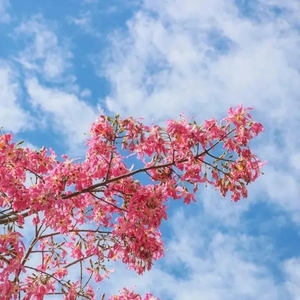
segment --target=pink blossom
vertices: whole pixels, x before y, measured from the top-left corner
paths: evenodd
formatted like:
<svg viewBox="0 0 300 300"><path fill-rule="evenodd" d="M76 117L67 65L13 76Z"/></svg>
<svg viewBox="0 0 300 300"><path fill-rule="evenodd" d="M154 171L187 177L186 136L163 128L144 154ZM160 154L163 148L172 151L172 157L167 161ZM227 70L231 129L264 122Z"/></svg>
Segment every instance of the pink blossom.
<svg viewBox="0 0 300 300"><path fill-rule="evenodd" d="M0 225L4 227L6 233L0 235L0 288L9 299L16 299L21 291L25 294L24 299L42 299L51 292L63 292L64 299L76 299L81 294L95 300L95 291L91 285L72 280L72 268L78 267L79 275L82 269L89 274L94 282L99 283L109 276L110 271L104 267L108 260L120 260L130 268L140 274L151 269L154 262L164 256L164 246L160 230L162 221L167 219L167 203L170 199L181 200L187 204L194 200L200 183L213 185L224 197L229 194L234 202L248 196L247 186L259 177L264 164L251 150L249 144L253 138L263 131L263 125L254 121L249 113L251 108L238 107L229 109L228 116L219 123L214 119L206 120L201 126L181 116L178 120L167 120L165 128L155 125L149 126L131 117L122 119L118 116L111 118L102 115L92 124L87 145L86 155L83 160L73 160L64 155L59 159L53 150L43 148L37 151L15 145L11 134L0 134L0 205L3 212L0 218ZM19 232L19 226L23 226L28 217L33 217L32 221L35 231L31 244L25 246L23 237ZM152 300L159 299L148 293L144 297L125 288L119 295L112 296L108 299L133 300ZM128 158L134 158L138 161L135 169L129 167ZM37 268L30 267L30 262L37 258L41 263ZM29 187L26 180L29 173L35 180ZM224 149L222 154L216 154L215 148Z"/></svg>

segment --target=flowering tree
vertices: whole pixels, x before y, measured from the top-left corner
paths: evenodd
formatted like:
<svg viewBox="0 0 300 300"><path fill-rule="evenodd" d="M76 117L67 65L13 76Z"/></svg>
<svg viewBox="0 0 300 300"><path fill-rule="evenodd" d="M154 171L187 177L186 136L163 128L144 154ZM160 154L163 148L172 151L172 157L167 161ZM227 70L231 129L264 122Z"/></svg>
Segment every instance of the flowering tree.
<svg viewBox="0 0 300 300"><path fill-rule="evenodd" d="M213 119L206 121L201 125L182 117L177 120L167 120L165 128L155 125L148 126L133 118L120 119L118 115L113 119L102 115L92 124L85 159L81 161L71 160L65 154L59 161L52 149L30 150L12 142L12 134L2 134L0 138L0 226L4 229L0 236L0 281L1 299L37 299L43 299L48 295L57 295L64 299L95 299L95 285L109 275L110 270L105 267L109 260L120 260L139 274L151 269L154 260L161 258L164 253L159 227L163 219L167 219L166 204L167 199L181 199L187 204L194 200L199 183L211 184L224 196L229 192L233 201L237 201L242 197L247 197L247 185L256 180L260 174L261 162L250 150L249 141L263 130L262 125L252 120L248 110L239 105L236 109L229 108L228 116L219 123ZM119 296L112 296L108 299L158 299L149 294L143 297L125 288ZM31 239L28 243L26 238L20 233L29 227L32 233ZM134 159L140 167L128 166ZM73 267L78 267L77 272L69 272Z"/></svg>

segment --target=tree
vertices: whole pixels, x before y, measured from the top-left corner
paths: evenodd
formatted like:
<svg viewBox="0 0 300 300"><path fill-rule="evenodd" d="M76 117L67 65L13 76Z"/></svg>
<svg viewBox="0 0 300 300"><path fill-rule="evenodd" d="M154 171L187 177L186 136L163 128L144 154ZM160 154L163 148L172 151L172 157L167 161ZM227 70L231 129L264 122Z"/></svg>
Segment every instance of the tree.
<svg viewBox="0 0 300 300"><path fill-rule="evenodd" d="M206 121L201 125L182 116L177 120L167 120L165 128L155 125L148 126L131 117L122 119L118 115L113 118L102 115L92 124L87 146L86 156L82 161L69 159L65 154L59 161L53 150L43 148L38 151L13 143L12 134L2 134L0 138L0 224L4 230L0 237L0 289L4 299L42 299L47 295L59 295L65 299L95 299L95 283L101 282L110 272L106 267L108 260L120 260L139 274L151 269L153 261L163 257L164 251L159 228L163 219L167 219L166 204L167 199L181 199L187 204L194 200L199 183L212 184L224 197L229 192L233 201L237 201L242 197L247 197L247 185L257 179L263 164L250 150L248 143L264 129L260 123L253 121L249 111L252 109L239 106L235 109L229 108L228 116L219 123L213 119ZM125 288L119 296L112 296L108 299L142 299L141 296ZM33 233L30 243L25 243L25 237L20 233L29 226ZM129 167L130 161L142 166L137 168ZM143 299L157 299L148 293ZM69 271L78 266L77 272Z"/></svg>

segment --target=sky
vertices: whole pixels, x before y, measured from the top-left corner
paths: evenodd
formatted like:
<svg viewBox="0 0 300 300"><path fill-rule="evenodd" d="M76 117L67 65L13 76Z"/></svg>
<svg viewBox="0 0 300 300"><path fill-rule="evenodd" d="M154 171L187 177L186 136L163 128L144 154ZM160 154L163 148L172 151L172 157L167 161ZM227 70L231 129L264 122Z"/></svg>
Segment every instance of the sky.
<svg viewBox="0 0 300 300"><path fill-rule="evenodd" d="M155 264L150 272L140 277L120 264L109 280L102 282L101 291L114 294L125 285L142 293L149 291L164 300L214 300L249 299L300 300L300 73L300 0L139 0L118 1L92 0L36 1L0 0L0 126L13 133L17 141L22 139L31 147L51 147L59 153L68 153L70 157L80 157L85 151L84 141L90 125L102 111L109 115L143 117L145 121L163 124L167 119L176 118L183 112L187 116L193 115L199 123L208 118L220 119L226 116L228 107L240 104L256 108L252 116L264 125L266 131L252 143L252 149L261 159L268 161L259 180L250 186L248 198L235 203L221 196L211 188L202 187L197 195L197 203L186 206L180 203L170 203L168 220L162 227L167 251L165 257Z"/></svg>

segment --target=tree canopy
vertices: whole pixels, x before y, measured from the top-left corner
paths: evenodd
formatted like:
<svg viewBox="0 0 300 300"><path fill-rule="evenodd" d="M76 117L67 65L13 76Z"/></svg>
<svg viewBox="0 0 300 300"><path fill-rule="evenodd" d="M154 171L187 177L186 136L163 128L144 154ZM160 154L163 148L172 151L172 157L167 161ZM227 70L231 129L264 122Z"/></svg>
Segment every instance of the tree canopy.
<svg viewBox="0 0 300 300"><path fill-rule="evenodd" d="M225 197L229 193L233 202L247 197L247 185L259 177L263 164L251 150L248 143L264 129L260 123L254 121L249 113L251 108L238 107L229 109L227 116L219 123L214 119L206 120L200 125L194 120L182 116L177 120L168 120L164 128L155 124L146 125L139 119L101 116L92 124L89 137L86 143L87 149L84 159L72 159L65 155L58 159L53 149L33 150L14 142L12 134L4 132L0 137L0 226L4 229L0 236L0 289L5 299L42 299L49 295L59 295L65 299L96 299L95 285L109 276L108 261L120 260L139 274L151 269L154 261L164 256L164 249L160 229L161 221L167 218L166 202L170 199L182 200L186 205L195 200L199 184L212 185ZM107 299L157 299L149 293L143 297L125 288L119 295L112 295ZM106 299L100 287L101 298ZM28 242L28 232L32 235Z"/></svg>

